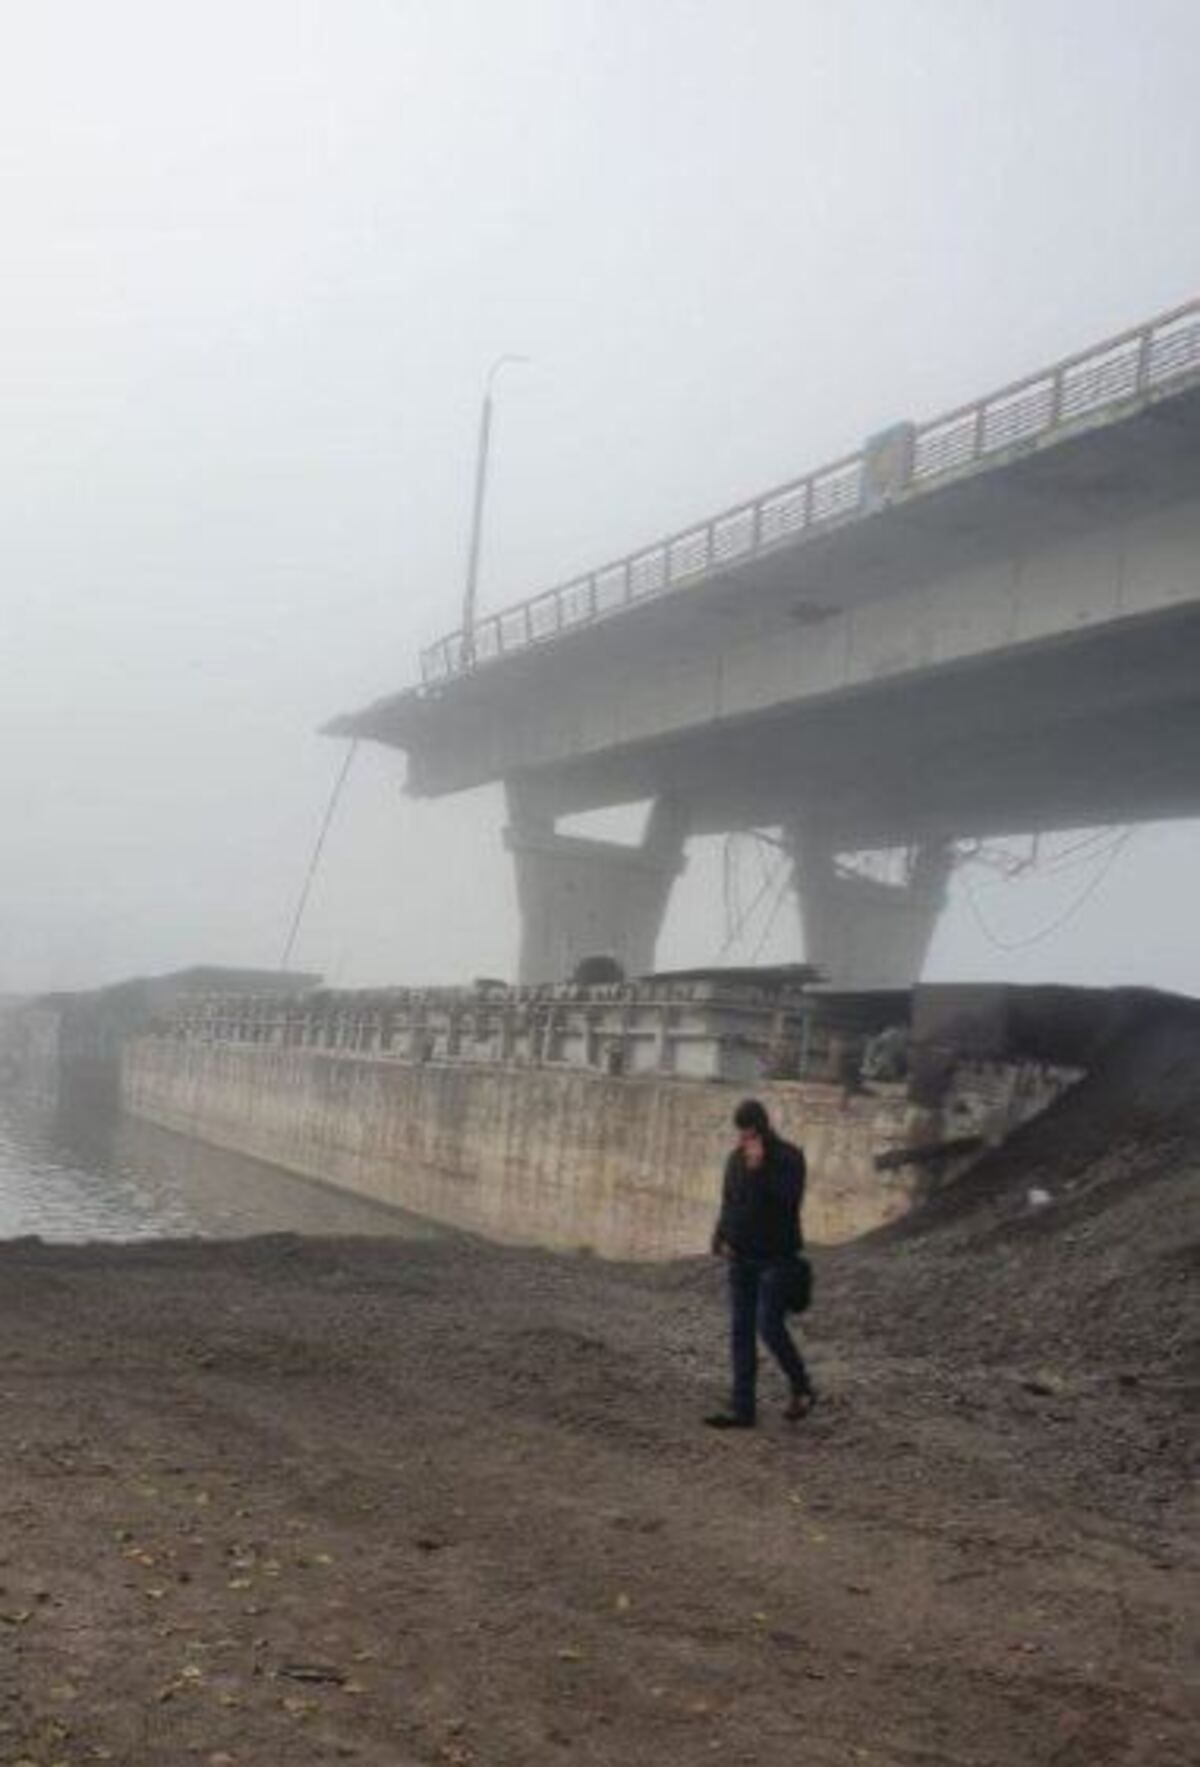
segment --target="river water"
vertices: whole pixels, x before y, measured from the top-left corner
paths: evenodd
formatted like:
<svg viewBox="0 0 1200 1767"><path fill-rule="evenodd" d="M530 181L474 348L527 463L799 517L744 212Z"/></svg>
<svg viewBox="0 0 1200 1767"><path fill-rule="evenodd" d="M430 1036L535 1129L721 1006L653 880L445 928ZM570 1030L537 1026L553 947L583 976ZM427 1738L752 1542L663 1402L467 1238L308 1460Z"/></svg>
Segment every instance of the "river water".
<svg viewBox="0 0 1200 1767"><path fill-rule="evenodd" d="M35 1234L48 1241L127 1240L197 1236L227 1238L282 1231L319 1235L428 1237L437 1230L419 1219L125 1117L110 1123L95 1115L74 1118L0 1097L0 1240Z"/></svg>

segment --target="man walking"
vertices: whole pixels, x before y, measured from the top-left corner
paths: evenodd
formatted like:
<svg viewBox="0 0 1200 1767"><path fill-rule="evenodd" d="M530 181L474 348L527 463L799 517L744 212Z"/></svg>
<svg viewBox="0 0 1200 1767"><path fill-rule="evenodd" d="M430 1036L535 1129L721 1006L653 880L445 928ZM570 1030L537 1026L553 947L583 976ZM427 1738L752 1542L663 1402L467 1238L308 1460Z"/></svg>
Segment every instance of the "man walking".
<svg viewBox="0 0 1200 1767"><path fill-rule="evenodd" d="M791 1396L784 1415L794 1422L809 1414L816 1397L804 1363L787 1327L786 1314L793 1294L803 1241L800 1219L806 1173L803 1151L776 1136L765 1107L756 1099L746 1099L733 1114L738 1143L726 1163L721 1207L712 1242L713 1253L727 1259L731 1310L732 1399L730 1409L704 1419L714 1429L752 1428L756 1422L757 1336L761 1338L788 1380Z"/></svg>

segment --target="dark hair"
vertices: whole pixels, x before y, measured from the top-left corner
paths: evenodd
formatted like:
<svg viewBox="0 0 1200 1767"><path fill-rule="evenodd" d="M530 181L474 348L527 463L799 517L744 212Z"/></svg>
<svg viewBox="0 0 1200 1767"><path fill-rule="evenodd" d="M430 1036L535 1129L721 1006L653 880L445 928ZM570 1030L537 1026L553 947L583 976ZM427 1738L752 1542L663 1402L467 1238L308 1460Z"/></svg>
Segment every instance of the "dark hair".
<svg viewBox="0 0 1200 1767"><path fill-rule="evenodd" d="M771 1127L768 1113L764 1105L757 1099L747 1098L738 1105L734 1113L733 1120L735 1128L744 1131L752 1131L764 1138L770 1134Z"/></svg>

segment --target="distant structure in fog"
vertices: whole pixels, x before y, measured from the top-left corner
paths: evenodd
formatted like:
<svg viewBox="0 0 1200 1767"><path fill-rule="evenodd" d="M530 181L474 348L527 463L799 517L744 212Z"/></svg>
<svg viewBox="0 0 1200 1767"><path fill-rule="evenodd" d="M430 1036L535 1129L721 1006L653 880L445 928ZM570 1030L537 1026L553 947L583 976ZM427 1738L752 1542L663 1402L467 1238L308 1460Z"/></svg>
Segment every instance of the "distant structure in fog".
<svg viewBox="0 0 1200 1767"><path fill-rule="evenodd" d="M807 956L842 987L904 986L920 976L961 838L1200 815L1200 300L941 418L887 429L853 455L443 639L423 655L421 684L333 722L330 731L406 750L411 794L434 797L501 780L506 788L521 917L520 979L561 980L589 953L611 952L631 975L648 972L688 836L778 825L792 863ZM560 834L560 816L649 799L653 806L640 848ZM897 849L902 855L890 878L868 875L860 856Z"/></svg>

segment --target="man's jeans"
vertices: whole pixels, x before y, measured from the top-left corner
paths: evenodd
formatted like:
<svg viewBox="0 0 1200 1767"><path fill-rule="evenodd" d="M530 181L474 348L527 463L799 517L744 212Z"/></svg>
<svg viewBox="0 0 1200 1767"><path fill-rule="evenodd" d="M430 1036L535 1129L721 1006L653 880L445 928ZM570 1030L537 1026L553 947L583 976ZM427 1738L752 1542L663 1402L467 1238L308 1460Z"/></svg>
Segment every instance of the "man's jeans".
<svg viewBox="0 0 1200 1767"><path fill-rule="evenodd" d="M756 1406L757 1334L777 1361L794 1394L811 1390L807 1370L786 1325L786 1303L791 1271L791 1264L734 1257L729 1262L733 1386L732 1409L739 1417L754 1419Z"/></svg>

